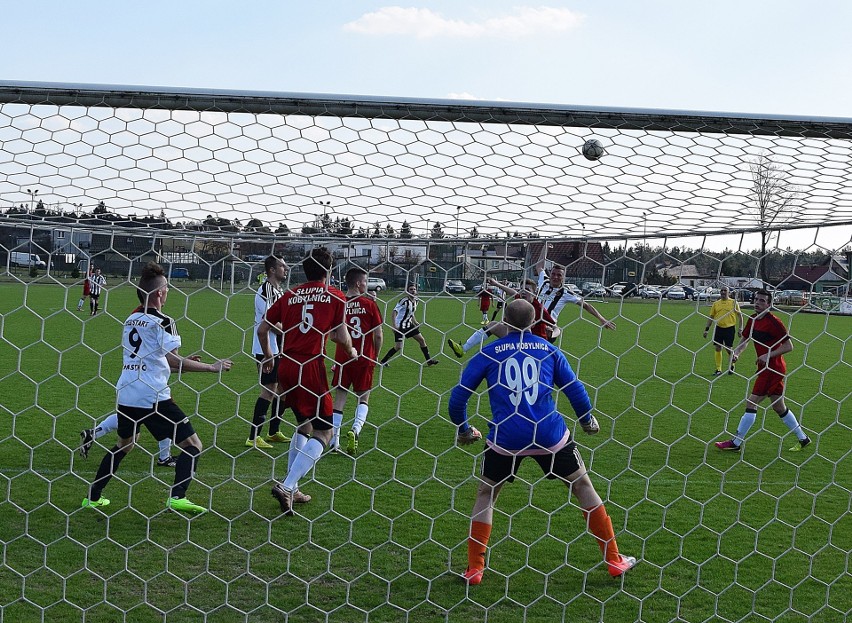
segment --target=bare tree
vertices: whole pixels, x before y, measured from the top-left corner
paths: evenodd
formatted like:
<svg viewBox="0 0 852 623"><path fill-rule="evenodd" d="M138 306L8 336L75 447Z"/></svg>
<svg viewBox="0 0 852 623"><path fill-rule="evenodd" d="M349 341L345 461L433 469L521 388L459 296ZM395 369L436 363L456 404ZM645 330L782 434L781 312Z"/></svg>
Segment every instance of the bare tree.
<svg viewBox="0 0 852 623"><path fill-rule="evenodd" d="M753 182L751 200L761 235L761 251L758 266L758 275L763 281L767 278L765 262L768 242L772 229L791 220L800 206L800 191L789 181L789 173L780 165L773 161L765 151L749 163Z"/></svg>

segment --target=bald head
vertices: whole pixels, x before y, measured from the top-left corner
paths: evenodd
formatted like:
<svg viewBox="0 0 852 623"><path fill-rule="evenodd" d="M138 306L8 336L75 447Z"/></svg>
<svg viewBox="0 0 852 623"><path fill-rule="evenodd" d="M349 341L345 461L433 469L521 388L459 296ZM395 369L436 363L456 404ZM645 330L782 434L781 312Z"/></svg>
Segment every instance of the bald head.
<svg viewBox="0 0 852 623"><path fill-rule="evenodd" d="M511 331L521 331L530 328L534 321L535 315L535 311L531 303L522 299L517 299L512 301L507 305L504 317L504 323L508 325Z"/></svg>

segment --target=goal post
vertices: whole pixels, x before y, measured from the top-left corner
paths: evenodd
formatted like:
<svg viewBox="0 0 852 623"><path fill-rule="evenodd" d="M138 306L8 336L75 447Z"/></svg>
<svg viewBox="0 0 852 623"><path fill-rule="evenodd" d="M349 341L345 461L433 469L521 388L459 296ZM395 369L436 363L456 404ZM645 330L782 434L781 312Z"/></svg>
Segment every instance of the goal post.
<svg viewBox="0 0 852 623"><path fill-rule="evenodd" d="M852 197L852 120L481 102L108 86L0 82L0 510L0 619L12 621L461 621L484 620L641 621L844 620L849 619L850 480ZM582 513L566 489L527 460L496 505L484 583L468 587L457 576L467 566L467 541L483 445L457 447L447 403L461 371L481 346L457 358L447 339L462 343L503 308L479 306L490 278L514 287L554 263L564 267L565 282L616 329L610 332L588 308L570 304L559 314L556 343L588 390L602 432L585 436L566 397L557 401L612 520L620 550L641 560L622 580L611 579ZM349 267L363 267L385 320L383 352L395 341L388 323L408 284L417 283L422 336L441 365L431 366L410 339L388 367L378 368L357 455L325 454L301 487L314 498L293 517L280 516L269 487L287 472L287 444L260 451L245 445L260 387L252 346L255 294L269 254L285 259L288 288L304 281L304 253L322 245L333 257L331 278L340 285ZM172 375L172 389L204 444L192 493L210 512L191 520L163 510L172 472L156 465L157 445L145 431L109 487L112 505L103 511L79 507L114 434L97 439L87 460L77 454L81 433L114 412L122 323L138 302L134 285L149 261L161 263L169 279L168 313L179 327L184 355L235 361L228 375ZM785 400L813 441L804 451L789 453L795 437L764 401L740 453L722 453L712 444L735 434L757 371L754 349L746 350L732 373L718 375L709 312L724 286L749 316L756 291L767 288L791 337ZM473 425L485 432L491 410L483 384L468 406ZM82 293L90 267L107 277L97 314ZM580 147L593 137L605 147L599 161L584 159ZM343 415L344 434L354 420L356 397L350 396ZM293 418L287 414L281 431L294 434Z"/></svg>

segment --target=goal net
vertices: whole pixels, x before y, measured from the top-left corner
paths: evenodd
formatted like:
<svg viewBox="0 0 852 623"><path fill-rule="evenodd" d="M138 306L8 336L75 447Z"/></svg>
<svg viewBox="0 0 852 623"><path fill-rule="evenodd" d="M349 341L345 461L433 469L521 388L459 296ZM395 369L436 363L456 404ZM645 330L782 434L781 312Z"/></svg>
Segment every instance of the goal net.
<svg viewBox="0 0 852 623"><path fill-rule="evenodd" d="M850 616L852 448L852 300L849 293L852 256L852 121L682 112L232 92L0 83L0 484L0 621L647 621L842 621ZM517 288L543 264L564 266L565 279L615 330L607 330L588 308L569 304L559 316L557 342L590 395L601 433L585 435L564 396L557 400L614 525L620 551L641 561L623 578L611 579L582 513L566 489L527 460L496 502L484 580L476 587L461 582L483 445L457 446L446 403L461 371L482 345L457 358L447 340L464 344L484 322L500 318L499 297L480 308L490 279ZM407 283L419 285L417 317L434 367L412 339L377 373L356 455L329 451L300 486L313 500L282 517L269 488L287 472L288 444L245 445L261 386L252 347L255 295L269 254L283 258L289 267L285 288L304 282L303 257L314 247L326 247L333 257L332 279L341 283L349 267L363 267L385 320L383 356L394 340L389 324ZM158 465L158 444L145 431L106 491L113 502L105 509L80 508L101 458L116 442L115 432L96 439L88 460L79 455L80 435L115 412L122 323L137 303L134 284L148 261L160 262L171 280L166 312L177 320L185 355L235 361L228 375L172 374L171 390L205 445L190 495L210 512L191 518L164 510L173 470ZM813 442L795 453L796 438L764 401L740 452L719 452L713 443L735 435L758 368L750 345L729 375L729 353L715 354L710 309L726 287L748 317L757 290L768 289L794 346L787 358L786 403ZM484 384L468 406L472 424L485 431L491 412ZM86 275L97 268L106 279L97 312L82 290ZM600 160L586 160L580 148L593 137L606 149ZM343 416L343 436L353 423L357 399L350 395ZM295 420L287 413L280 432L292 437Z"/></svg>

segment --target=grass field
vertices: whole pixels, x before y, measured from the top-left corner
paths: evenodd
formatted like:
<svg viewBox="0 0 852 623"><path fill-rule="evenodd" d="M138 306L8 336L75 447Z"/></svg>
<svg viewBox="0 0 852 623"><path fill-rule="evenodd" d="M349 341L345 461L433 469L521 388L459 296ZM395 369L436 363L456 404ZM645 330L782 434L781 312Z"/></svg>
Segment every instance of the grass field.
<svg viewBox="0 0 852 623"><path fill-rule="evenodd" d="M282 518L268 488L286 470L286 446L264 453L243 448L256 395L256 368L249 355L253 300L248 292L228 298L213 290L171 291L166 311L177 318L186 354L235 359L229 374L173 376L175 399L190 413L205 447L189 497L212 510L192 520L163 510L172 473L152 467L156 444L146 433L105 493L113 502L105 513L78 508L104 450L96 445L88 461L74 454L80 430L113 410L119 363L120 324L135 302L128 286L109 292L106 313L93 318L72 311L80 291L53 285L0 285L0 449L3 496L0 506L0 619L5 623L140 622L489 621L701 622L706 621L845 622L852 612L852 453L852 318L782 313L796 341L789 356L788 401L816 443L803 453L787 453L794 439L774 414L761 411L742 455L722 454L707 446L737 427L753 366L753 350L743 356L736 375L712 379L712 347L700 337L705 321L694 303L638 301L598 303L619 329L607 333L571 308L562 312L563 348L591 393L603 431L593 438L576 429L581 450L612 517L621 550L642 560L623 580L611 580L563 485L542 481L535 463L524 464L519 481L505 488L496 515L485 583L468 590L454 574L466 566L466 536L475 487L475 458L482 447L457 448L445 405L462 363L445 350L439 366L426 369L414 342L379 375L357 461L343 454L325 456L301 488L315 497L296 517ZM464 340L479 318L475 302L427 297L425 334L433 352L441 351L445 334ZM489 407L482 398L475 423L484 429Z"/></svg>

